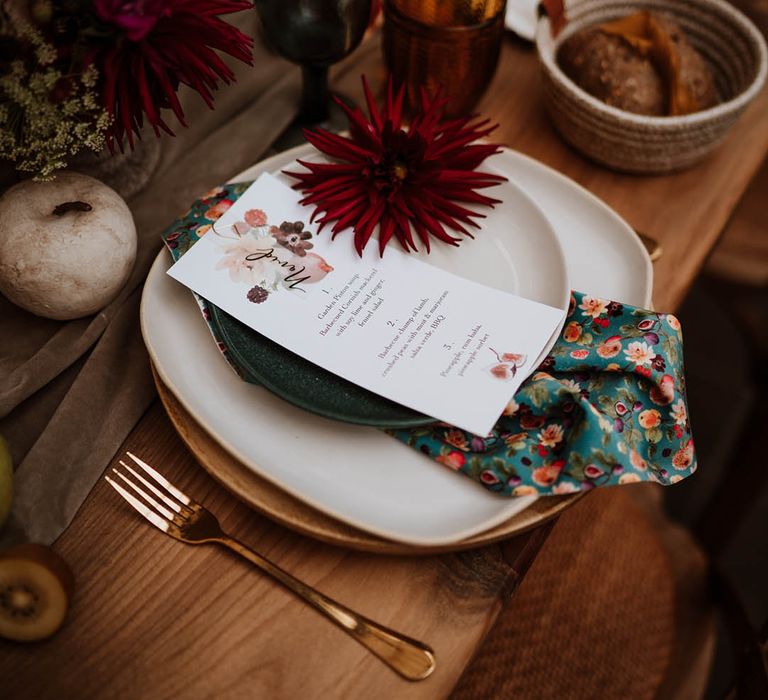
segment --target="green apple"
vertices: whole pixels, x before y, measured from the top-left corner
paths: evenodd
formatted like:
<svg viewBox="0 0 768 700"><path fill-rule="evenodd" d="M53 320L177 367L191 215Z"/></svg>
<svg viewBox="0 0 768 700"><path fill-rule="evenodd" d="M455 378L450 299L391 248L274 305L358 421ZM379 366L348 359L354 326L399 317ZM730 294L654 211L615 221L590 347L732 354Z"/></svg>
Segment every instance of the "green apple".
<svg viewBox="0 0 768 700"><path fill-rule="evenodd" d="M12 496L12 490L13 468L11 456L7 444L4 439L0 435L0 527L1 529L10 512Z"/></svg>

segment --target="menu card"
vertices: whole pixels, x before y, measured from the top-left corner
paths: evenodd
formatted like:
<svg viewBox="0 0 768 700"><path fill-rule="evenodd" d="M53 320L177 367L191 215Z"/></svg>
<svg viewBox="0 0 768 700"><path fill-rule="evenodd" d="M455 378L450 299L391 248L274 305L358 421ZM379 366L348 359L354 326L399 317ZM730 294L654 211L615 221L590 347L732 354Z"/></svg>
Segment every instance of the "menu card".
<svg viewBox="0 0 768 700"><path fill-rule="evenodd" d="M560 324L565 311L538 303L465 279L389 246L382 258L374 240L359 257L346 234L333 243L329 231L317 235L317 226L309 222L312 209L298 204L302 195L265 173L215 222L202 238L168 271L171 276L239 320L293 352L323 368L384 397L479 435L486 436ZM455 252L457 261L472 254L470 241Z"/></svg>

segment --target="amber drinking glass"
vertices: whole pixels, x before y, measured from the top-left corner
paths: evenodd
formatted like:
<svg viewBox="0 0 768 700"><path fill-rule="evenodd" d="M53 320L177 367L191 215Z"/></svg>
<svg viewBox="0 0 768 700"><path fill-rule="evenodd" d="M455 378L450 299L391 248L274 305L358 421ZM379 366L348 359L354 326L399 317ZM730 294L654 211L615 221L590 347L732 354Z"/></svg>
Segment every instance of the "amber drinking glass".
<svg viewBox="0 0 768 700"><path fill-rule="evenodd" d="M448 100L447 117L464 116L471 112L487 88L495 72L503 38L506 0L384 0L385 17L383 38L385 59L395 84L405 84L410 106L419 105L421 87L431 95L439 89Z"/></svg>

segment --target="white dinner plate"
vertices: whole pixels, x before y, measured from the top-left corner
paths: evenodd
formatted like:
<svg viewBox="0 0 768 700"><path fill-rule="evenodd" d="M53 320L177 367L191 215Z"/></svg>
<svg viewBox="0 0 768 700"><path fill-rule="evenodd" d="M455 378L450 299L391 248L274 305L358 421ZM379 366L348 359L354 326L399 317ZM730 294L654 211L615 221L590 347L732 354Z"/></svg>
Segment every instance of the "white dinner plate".
<svg viewBox="0 0 768 700"><path fill-rule="evenodd" d="M611 208L590 192L562 174L534 159L509 149L504 149L497 162L497 167L529 194L544 212L555 230L566 259L569 282L574 290L644 308L652 308L653 266L647 251L631 226Z"/></svg>
<svg viewBox="0 0 768 700"><path fill-rule="evenodd" d="M507 0L505 19L505 27L519 36L531 42L535 40L535 35L537 19L537 12L538 0Z"/></svg>
<svg viewBox="0 0 768 700"><path fill-rule="evenodd" d="M495 526L531 504L533 497L514 499L500 497L450 471L380 431L337 423L299 410L259 387L240 381L218 352L189 292L165 274L171 257L162 251L148 276L142 303L142 327L148 350L164 383L210 435L248 467L314 507L349 524L384 537L416 545L451 544ZM570 181L530 159L506 149L492 164L525 190L545 209L575 274L570 280L573 287L637 305L649 305L651 276L650 260L630 228L610 209ZM304 146L271 158L237 177L252 180L263 170L280 171L296 158L311 155L312 147Z"/></svg>

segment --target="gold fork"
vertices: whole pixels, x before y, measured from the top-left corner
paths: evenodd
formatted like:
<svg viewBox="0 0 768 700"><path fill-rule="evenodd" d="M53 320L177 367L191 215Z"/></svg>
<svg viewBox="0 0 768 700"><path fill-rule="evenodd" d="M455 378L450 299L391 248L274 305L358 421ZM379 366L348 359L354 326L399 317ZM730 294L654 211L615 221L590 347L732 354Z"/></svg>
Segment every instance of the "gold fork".
<svg viewBox="0 0 768 700"><path fill-rule="evenodd" d="M112 469L117 478L126 485L128 489L109 476L104 477L122 497L152 524L175 539L191 544L215 543L229 548L281 583L328 618L406 679L415 681L427 678L435 669L435 659L432 649L420 642L378 624L340 604L297 579L276 565L225 533L212 513L169 482L153 468L128 451L127 456L140 467L143 475L120 459L120 464L131 474L130 478L117 469ZM142 501L129 491L141 496Z"/></svg>

